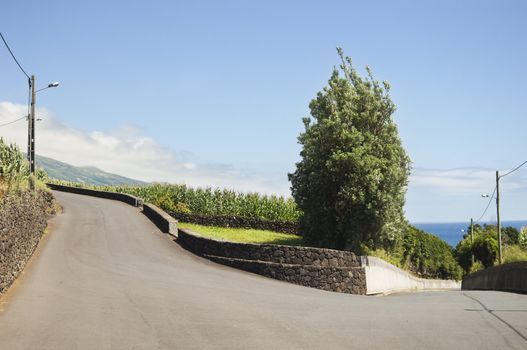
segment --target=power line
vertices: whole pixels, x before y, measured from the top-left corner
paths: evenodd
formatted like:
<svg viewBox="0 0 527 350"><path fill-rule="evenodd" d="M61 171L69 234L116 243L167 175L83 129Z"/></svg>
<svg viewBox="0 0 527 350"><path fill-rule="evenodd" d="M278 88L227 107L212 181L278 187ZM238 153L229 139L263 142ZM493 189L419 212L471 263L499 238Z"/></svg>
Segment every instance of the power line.
<svg viewBox="0 0 527 350"><path fill-rule="evenodd" d="M25 116L23 116L15 120L2 124L0 124L0 127L6 126L12 124L21 120L28 117L27 116L26 114Z"/></svg>
<svg viewBox="0 0 527 350"><path fill-rule="evenodd" d="M29 82L30 78L29 76L18 61L14 54L7 43L1 32L0 31L0 36L2 39L6 47L10 53L12 57L20 69L25 75L28 79Z"/></svg>
<svg viewBox="0 0 527 350"><path fill-rule="evenodd" d="M479 218L476 220L474 221L477 223L483 218L487 211L490 206L491 203L494 198L494 196L496 192L497 187L495 187L491 196L490 197L489 201L485 209Z"/></svg>
<svg viewBox="0 0 527 350"><path fill-rule="evenodd" d="M527 164L527 161L524 162L509 172L503 175L499 176L499 178L505 177L506 176L516 171L522 167L523 165Z"/></svg>

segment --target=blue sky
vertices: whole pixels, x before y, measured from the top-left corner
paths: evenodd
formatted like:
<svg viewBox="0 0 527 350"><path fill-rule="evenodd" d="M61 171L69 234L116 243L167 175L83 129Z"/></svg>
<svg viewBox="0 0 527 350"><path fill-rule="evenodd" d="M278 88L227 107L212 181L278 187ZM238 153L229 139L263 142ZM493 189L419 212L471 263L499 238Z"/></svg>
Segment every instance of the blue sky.
<svg viewBox="0 0 527 350"><path fill-rule="evenodd" d="M183 182L198 186L209 185L287 194L289 185L286 174L294 169L300 148L295 140L302 128L301 118L309 114L308 103L327 81L338 60L335 47L342 47L362 73L368 63L377 78L392 83L392 97L398 108L394 117L414 167L407 198L406 213L411 221L461 221L479 217L487 203L478 194L493 191L494 171L510 169L527 159L525 142L526 120L527 4L523 1L192 1L76 1L8 1L0 13L0 29L28 73L36 75L38 87L58 79L61 87L39 93L37 102L44 119L37 132L37 153L78 165L96 165L104 170L147 180ZM27 82L4 48L0 50L0 123L22 114L27 100ZM504 219L527 219L527 171L523 169L503 180L502 209ZM24 124L1 128L0 135L24 146ZM493 206L483 219L495 219Z"/></svg>

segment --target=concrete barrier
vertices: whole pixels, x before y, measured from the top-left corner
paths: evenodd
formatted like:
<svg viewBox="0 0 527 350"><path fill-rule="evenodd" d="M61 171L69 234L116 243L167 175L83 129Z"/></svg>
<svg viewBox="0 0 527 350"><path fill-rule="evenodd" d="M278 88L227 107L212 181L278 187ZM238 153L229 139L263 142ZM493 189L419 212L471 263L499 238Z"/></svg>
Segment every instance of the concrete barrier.
<svg viewBox="0 0 527 350"><path fill-rule="evenodd" d="M514 292L523 293L527 293L527 261L522 262L515 262L491 267L484 270L477 271L466 276L465 277L462 282L462 289L469 290L493 290Z"/></svg>
<svg viewBox="0 0 527 350"><path fill-rule="evenodd" d="M53 190L78 194L91 196L108 199L117 200L131 205L137 207L141 206L143 201L139 198L128 194L119 193L115 192L101 191L89 189L60 185L56 184L48 183L46 185Z"/></svg>
<svg viewBox="0 0 527 350"><path fill-rule="evenodd" d="M154 205L149 203L144 203L142 212L146 216L163 232L169 234L177 239L178 233L177 225L178 221L161 209Z"/></svg>
<svg viewBox="0 0 527 350"><path fill-rule="evenodd" d="M361 256L362 267L365 268L366 278L366 294L370 295L375 294L387 294L395 292L408 291L439 290L459 290L461 286L460 281L448 280L444 280L424 279L416 277L379 258L368 256Z"/></svg>

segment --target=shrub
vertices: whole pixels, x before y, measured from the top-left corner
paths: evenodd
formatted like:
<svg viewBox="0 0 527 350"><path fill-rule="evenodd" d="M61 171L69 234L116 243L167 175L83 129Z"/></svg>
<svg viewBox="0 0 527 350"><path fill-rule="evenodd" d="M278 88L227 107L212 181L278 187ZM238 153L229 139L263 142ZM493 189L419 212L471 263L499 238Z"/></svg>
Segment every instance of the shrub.
<svg viewBox="0 0 527 350"><path fill-rule="evenodd" d="M494 265L498 254L498 244L497 240L493 237L481 235L476 239L474 241L473 249L475 258L483 264L487 268Z"/></svg>
<svg viewBox="0 0 527 350"><path fill-rule="evenodd" d="M518 241L519 244L522 248L527 250L527 226L526 226L521 229Z"/></svg>
<svg viewBox="0 0 527 350"><path fill-rule="evenodd" d="M470 234L465 235L463 239L458 244L455 250L456 258L463 269L467 272L472 271L472 253L474 256L474 260L479 262L486 268L494 265L498 254L498 244L496 236L496 226L492 225L474 225L474 241L472 244ZM512 232L512 230L508 230L505 232Z"/></svg>
<svg viewBox="0 0 527 350"><path fill-rule="evenodd" d="M444 241L435 235L427 233L412 226L408 226L408 228L404 234L401 245L402 249L401 259L410 271L427 278L460 279L462 275L462 270L455 259L452 248Z"/></svg>
<svg viewBox="0 0 527 350"><path fill-rule="evenodd" d="M401 238L392 250L388 251L384 249L370 250L367 253L383 259L401 268L411 272L418 276L425 278L454 279L458 280L461 279L463 271L455 259L452 248L444 241L433 234L427 233L409 225L403 233Z"/></svg>
<svg viewBox="0 0 527 350"><path fill-rule="evenodd" d="M521 246L517 245L511 245L507 246L503 246L503 253L504 263L507 263L519 261L527 261L527 249L523 249Z"/></svg>

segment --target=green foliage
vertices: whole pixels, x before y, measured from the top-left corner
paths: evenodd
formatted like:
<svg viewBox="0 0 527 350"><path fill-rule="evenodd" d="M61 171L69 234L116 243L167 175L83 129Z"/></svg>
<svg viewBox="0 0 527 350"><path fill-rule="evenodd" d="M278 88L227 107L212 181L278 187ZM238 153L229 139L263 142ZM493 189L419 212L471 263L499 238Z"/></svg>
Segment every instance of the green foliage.
<svg viewBox="0 0 527 350"><path fill-rule="evenodd" d="M302 160L296 164L297 170L288 176L292 184L292 194L303 214L301 221L304 237L308 244L341 249L350 248L356 251L365 245L371 248L392 245L401 234L405 224L403 212L404 199L410 168L410 160L401 144L396 125L392 119L395 107L390 97L388 83L381 84L373 78L371 71L367 68L368 75L365 79L360 77L351 64L351 59L343 56L342 51L337 49L342 60L341 70L334 70L328 84L310 104L312 119L304 118L305 131L297 138L302 147L301 154Z"/></svg>
<svg viewBox="0 0 527 350"><path fill-rule="evenodd" d="M527 250L527 226L526 226L521 229L520 234L518 238L518 243L522 248Z"/></svg>
<svg viewBox="0 0 527 350"><path fill-rule="evenodd" d="M504 246L503 249L503 255L504 263L507 263L519 261L527 261L527 249L525 249L518 245L510 245L508 246Z"/></svg>
<svg viewBox="0 0 527 350"><path fill-rule="evenodd" d="M212 238L234 242L248 243L269 244L291 245L298 246L302 244L302 237L294 235L280 233L264 230L236 228L215 227L211 226L205 226L187 223L179 223L178 227L183 229L187 228L204 236Z"/></svg>
<svg viewBox="0 0 527 350"><path fill-rule="evenodd" d="M478 238L474 240L473 249L475 259L479 261L487 268L494 265L497 257L498 257L498 242L494 237L481 235Z"/></svg>
<svg viewBox="0 0 527 350"><path fill-rule="evenodd" d="M492 225L474 225L474 233L473 242L472 244L470 233L464 236L463 240L460 241L456 247L455 252L457 260L463 269L467 272L473 271L472 264L472 253L474 256L474 260L479 262L486 268L492 266L496 263L496 259L498 255L498 244L496 235L496 226ZM509 230L505 227L504 231L513 232L513 230Z"/></svg>
<svg viewBox="0 0 527 350"><path fill-rule="evenodd" d="M502 243L505 245L515 245L519 244L520 231L517 229L513 227L509 226L502 229Z"/></svg>
<svg viewBox="0 0 527 350"><path fill-rule="evenodd" d="M1 137L0 139L0 197L2 196L2 192L10 192L19 189L22 183L28 179L29 173L29 169L27 160L23 156L18 147L14 144L7 145Z"/></svg>
<svg viewBox="0 0 527 350"><path fill-rule="evenodd" d="M483 264L479 261L475 261L475 262L471 267L469 273L475 272L481 270L483 270L485 268Z"/></svg>
<svg viewBox="0 0 527 350"><path fill-rule="evenodd" d="M429 278L454 279L460 279L462 275L462 270L455 259L452 248L444 241L435 235L423 231L409 225L400 242L396 251L400 251L401 260L404 266L418 275Z"/></svg>
<svg viewBox="0 0 527 350"><path fill-rule="evenodd" d="M171 184L154 184L146 186L95 186L54 180L51 182L72 186L89 188L130 194L141 198L169 212L189 213L203 215L218 215L254 218L272 221L283 221L296 222L300 214L296 205L292 199L272 195L268 196L255 193L242 193L224 189L200 188L192 188L185 185Z"/></svg>
<svg viewBox="0 0 527 350"><path fill-rule="evenodd" d="M463 271L455 259L452 248L444 241L435 235L427 233L412 226L408 225L401 238L393 248L389 251L382 249L370 250L366 249L368 255L376 256L385 260L396 266L411 272L418 276L426 278L453 279L459 280L462 276Z"/></svg>
<svg viewBox="0 0 527 350"><path fill-rule="evenodd" d="M470 272L472 267L472 247L470 239L465 238L458 243L455 249L455 253L456 259L465 272ZM477 261L480 263L482 262Z"/></svg>

